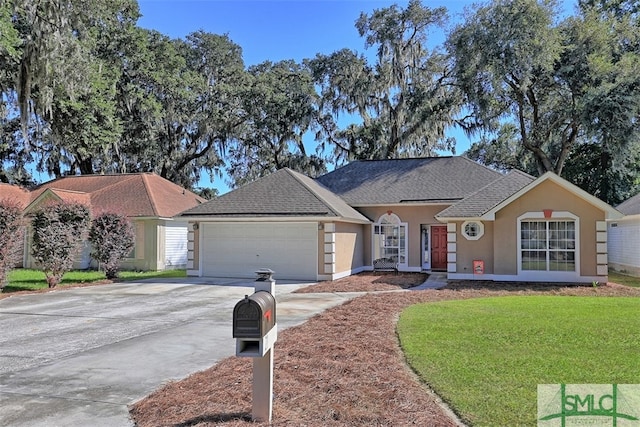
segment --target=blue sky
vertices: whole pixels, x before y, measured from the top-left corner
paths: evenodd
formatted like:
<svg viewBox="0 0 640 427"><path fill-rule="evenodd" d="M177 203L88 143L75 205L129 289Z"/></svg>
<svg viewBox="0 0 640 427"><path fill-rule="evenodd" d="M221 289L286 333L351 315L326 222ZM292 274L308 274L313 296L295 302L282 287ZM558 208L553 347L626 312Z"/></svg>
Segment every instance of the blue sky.
<svg viewBox="0 0 640 427"><path fill-rule="evenodd" d="M234 0L138 0L143 17L137 22L142 27L155 29L174 38L182 38L188 34L199 29L218 34L228 34L232 40L243 48L243 54L246 65L258 64L266 60L277 61L287 59L301 60L312 57L317 53L328 54L345 47L364 52L364 42L353 25L361 12L369 13L376 9L387 7L396 4L406 7L407 1L355 0ZM432 8L444 6L453 13L459 13L470 1L455 0L451 1L434 1L424 0L423 4Z"/></svg>
<svg viewBox="0 0 640 427"><path fill-rule="evenodd" d="M370 13L374 10L397 4L403 8L408 1L352 0L234 0L138 0L142 16L138 22L139 26L156 30L173 38L183 38L190 33L199 30L219 34L226 34L243 49L243 58L247 66L257 64L267 60L276 61L291 59L298 61L313 57L318 53L328 54L343 48L350 48L362 53L367 53L364 47L364 40L359 36L354 24L361 12ZM423 5L432 8L443 6L449 10L451 24L459 21L464 8L474 2L465 0L423 0ZM227 192L228 188L218 177L211 183L208 177L201 182L201 186L218 188L220 194ZM457 144L456 153L460 154L469 147L470 141L461 134L455 134ZM445 36L441 32L432 34L433 44L440 44ZM563 4L574 4L569 0L563 0Z"/></svg>

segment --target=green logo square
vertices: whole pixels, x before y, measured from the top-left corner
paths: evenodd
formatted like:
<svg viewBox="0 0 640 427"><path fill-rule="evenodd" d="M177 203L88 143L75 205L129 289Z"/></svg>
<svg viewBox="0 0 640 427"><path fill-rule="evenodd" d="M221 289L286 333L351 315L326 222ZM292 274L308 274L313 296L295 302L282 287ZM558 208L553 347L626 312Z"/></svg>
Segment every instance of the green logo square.
<svg viewBox="0 0 640 427"><path fill-rule="evenodd" d="M602 427L640 427L640 384L538 384L538 411L537 418L539 427L597 426Z"/></svg>

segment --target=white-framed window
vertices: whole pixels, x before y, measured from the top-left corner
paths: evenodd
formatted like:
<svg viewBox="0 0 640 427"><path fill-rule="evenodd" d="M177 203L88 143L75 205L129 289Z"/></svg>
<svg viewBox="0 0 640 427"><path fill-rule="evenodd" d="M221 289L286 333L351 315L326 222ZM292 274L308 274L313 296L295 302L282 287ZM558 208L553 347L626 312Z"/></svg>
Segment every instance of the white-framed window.
<svg viewBox="0 0 640 427"><path fill-rule="evenodd" d="M380 265L388 267L397 266L406 266L408 261L407 256L407 224L402 222L396 214L388 213L381 216L376 223L373 224L372 249L373 260L374 266Z"/></svg>
<svg viewBox="0 0 640 427"><path fill-rule="evenodd" d="M519 269L524 272L567 272L574 273L578 271L579 248L578 217L568 212L554 212L552 217L548 218L542 217L534 213L520 217L518 224L518 255Z"/></svg>
<svg viewBox="0 0 640 427"><path fill-rule="evenodd" d="M471 221L466 221L462 224L461 231L463 236L468 240L477 240L481 238L484 234L484 224L480 221L473 220Z"/></svg>

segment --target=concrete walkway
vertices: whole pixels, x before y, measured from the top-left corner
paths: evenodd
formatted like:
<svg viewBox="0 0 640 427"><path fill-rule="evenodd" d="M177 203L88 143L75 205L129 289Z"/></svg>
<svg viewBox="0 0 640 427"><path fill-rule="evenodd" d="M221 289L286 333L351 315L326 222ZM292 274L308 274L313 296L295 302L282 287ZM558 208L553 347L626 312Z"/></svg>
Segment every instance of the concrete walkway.
<svg viewBox="0 0 640 427"><path fill-rule="evenodd" d="M411 290L441 289L447 285L447 274L440 272L433 272L429 274L428 279L422 284L416 287L411 288Z"/></svg>
<svg viewBox="0 0 640 427"><path fill-rule="evenodd" d="M191 278L96 286L40 294L18 295L0 300L0 425L16 427L27 426L75 426L120 427L132 425L127 407L171 380L177 380L213 365L220 360L235 354L235 342L231 335L232 312L235 303L253 291L253 283L249 281ZM279 331L302 323L312 316L361 294L294 294L290 292L306 284L277 281L276 294Z"/></svg>

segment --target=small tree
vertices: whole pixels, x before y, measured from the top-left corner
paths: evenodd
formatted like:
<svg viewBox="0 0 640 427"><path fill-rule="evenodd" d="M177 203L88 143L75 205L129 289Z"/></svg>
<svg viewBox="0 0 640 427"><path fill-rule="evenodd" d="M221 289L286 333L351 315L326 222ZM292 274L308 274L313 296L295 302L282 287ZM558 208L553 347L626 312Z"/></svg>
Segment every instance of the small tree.
<svg viewBox="0 0 640 427"><path fill-rule="evenodd" d="M126 216L115 213L103 213L92 220L89 238L93 248L92 257L99 262L100 262L107 278L112 279L117 277L118 270L120 263L130 252L133 249L135 236L133 226L130 220Z"/></svg>
<svg viewBox="0 0 640 427"><path fill-rule="evenodd" d="M88 208L82 204L59 202L45 206L33 214L32 222L33 234L32 254L37 263L41 266L45 274L49 288L54 288L61 280L64 274L72 268L74 260L81 250L82 244L86 237L90 222L90 213Z"/></svg>
<svg viewBox="0 0 640 427"><path fill-rule="evenodd" d="M20 259L24 233L22 211L18 203L10 200L0 200L0 291L3 289L7 282L8 273L12 270Z"/></svg>

